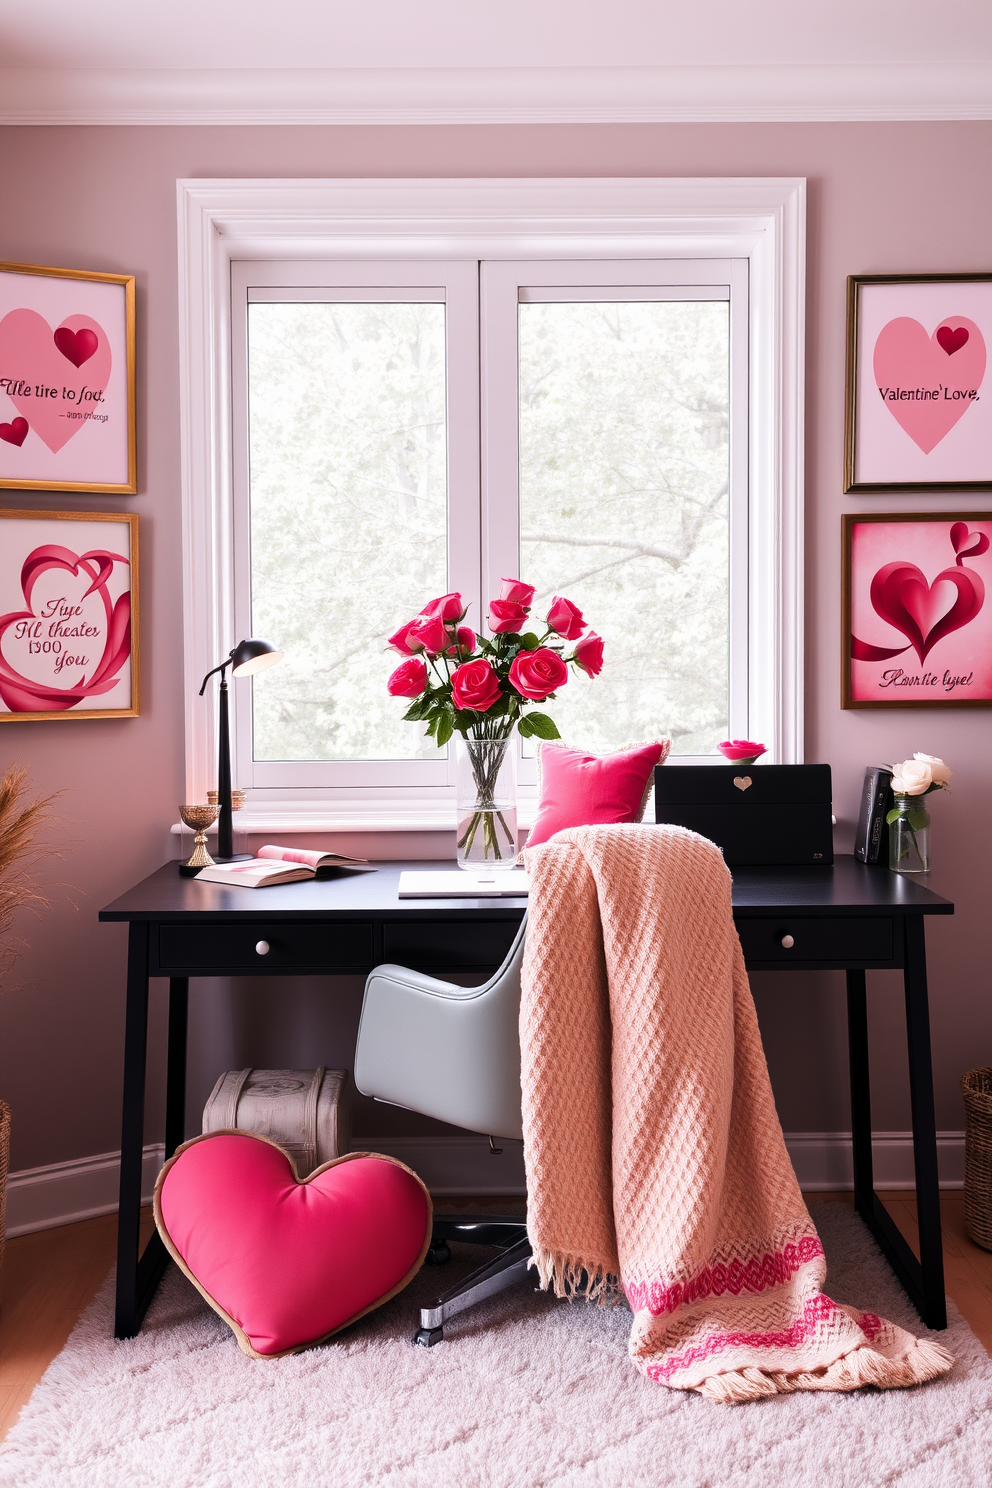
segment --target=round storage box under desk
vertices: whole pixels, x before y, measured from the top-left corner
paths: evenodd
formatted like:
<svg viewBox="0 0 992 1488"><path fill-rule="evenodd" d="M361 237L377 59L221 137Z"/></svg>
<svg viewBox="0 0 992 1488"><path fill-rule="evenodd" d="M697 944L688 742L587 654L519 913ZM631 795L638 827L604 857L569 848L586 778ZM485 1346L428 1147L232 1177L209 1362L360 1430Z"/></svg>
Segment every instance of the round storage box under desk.
<svg viewBox="0 0 992 1488"><path fill-rule="evenodd" d="M268 1138L288 1152L301 1179L323 1164L350 1150L350 1092L348 1071L319 1068L315 1070L261 1069L230 1070L220 1076L204 1108L202 1132L236 1129Z"/></svg>

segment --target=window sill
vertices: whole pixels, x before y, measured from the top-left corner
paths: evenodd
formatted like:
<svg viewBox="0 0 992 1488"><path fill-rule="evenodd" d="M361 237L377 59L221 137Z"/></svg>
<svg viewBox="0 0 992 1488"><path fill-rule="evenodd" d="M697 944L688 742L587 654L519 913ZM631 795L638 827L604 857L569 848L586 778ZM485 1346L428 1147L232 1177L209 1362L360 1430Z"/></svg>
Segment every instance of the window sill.
<svg viewBox="0 0 992 1488"><path fill-rule="evenodd" d="M315 807L299 811L252 809L239 816L239 822L251 836L263 836L301 834L371 832L375 833L430 832L454 832L456 824L454 806L428 803L402 806L395 803L355 802L353 810L338 806L327 809ZM537 813L537 801L520 799L518 803L518 824L524 828L531 828ZM171 825L170 832L177 835L184 829L178 822ZM208 835L217 832L215 825L208 830Z"/></svg>

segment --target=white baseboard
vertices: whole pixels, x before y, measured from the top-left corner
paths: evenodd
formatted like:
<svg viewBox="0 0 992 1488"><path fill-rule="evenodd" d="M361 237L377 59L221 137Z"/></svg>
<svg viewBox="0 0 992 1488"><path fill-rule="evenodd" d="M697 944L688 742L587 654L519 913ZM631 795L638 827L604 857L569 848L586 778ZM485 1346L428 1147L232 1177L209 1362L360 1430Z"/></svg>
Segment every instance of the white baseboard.
<svg viewBox="0 0 992 1488"><path fill-rule="evenodd" d="M356 1137L355 1149L377 1151L397 1158L416 1171L432 1191L445 1196L483 1198L489 1195L525 1195L522 1143L502 1140L502 1155L493 1155L485 1138L466 1135L462 1138ZM113 1212L117 1206L119 1153L109 1153L9 1174L7 1186L7 1236L12 1237ZM786 1134L786 1143L802 1188L807 1191L842 1190L853 1187L850 1132L795 1132ZM911 1134L907 1132L876 1132L873 1143L875 1185L879 1190L915 1188ZM959 1131L938 1132L938 1160L941 1189L961 1189L964 1176L964 1133ZM142 1190L143 1201L149 1202L165 1152L160 1142L144 1148Z"/></svg>
<svg viewBox="0 0 992 1488"><path fill-rule="evenodd" d="M785 1139L800 1185L806 1191L842 1190L854 1188L850 1132L786 1132ZM873 1137L873 1167L875 1189L883 1190L915 1189L912 1137L909 1131L892 1132L876 1131ZM964 1131L942 1131L937 1133L939 1183L942 1189L961 1189L964 1181Z"/></svg>
<svg viewBox="0 0 992 1488"><path fill-rule="evenodd" d="M120 1152L110 1152L72 1161L9 1173L7 1184L7 1218L6 1233L9 1238L39 1230L51 1228L116 1211L118 1203ZM164 1159L164 1143L146 1145L143 1151L142 1202L150 1202L156 1178Z"/></svg>

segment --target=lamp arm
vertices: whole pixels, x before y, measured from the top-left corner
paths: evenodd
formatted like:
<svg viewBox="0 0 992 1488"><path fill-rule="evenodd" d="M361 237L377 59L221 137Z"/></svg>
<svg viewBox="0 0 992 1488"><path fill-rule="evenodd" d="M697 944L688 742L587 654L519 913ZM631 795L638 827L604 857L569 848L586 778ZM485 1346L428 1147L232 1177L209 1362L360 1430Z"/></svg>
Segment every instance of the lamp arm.
<svg viewBox="0 0 992 1488"><path fill-rule="evenodd" d="M202 697L204 693L207 683L212 675L218 672L223 673L226 667L230 665L230 657L207 673L202 682L198 695Z"/></svg>

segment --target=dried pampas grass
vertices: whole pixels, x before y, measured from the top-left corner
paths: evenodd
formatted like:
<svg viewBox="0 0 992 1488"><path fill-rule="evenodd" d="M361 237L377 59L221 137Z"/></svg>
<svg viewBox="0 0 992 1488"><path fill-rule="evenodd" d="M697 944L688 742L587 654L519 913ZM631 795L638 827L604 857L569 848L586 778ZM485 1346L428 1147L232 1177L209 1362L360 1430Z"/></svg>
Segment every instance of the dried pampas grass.
<svg viewBox="0 0 992 1488"><path fill-rule="evenodd" d="M42 825L51 820L51 807L58 795L29 799L27 770L11 766L0 780L0 989L21 952L21 945L8 937L16 912L23 907L45 908L48 901L34 881L33 871L40 859L52 854L51 846L37 843L37 834Z"/></svg>

